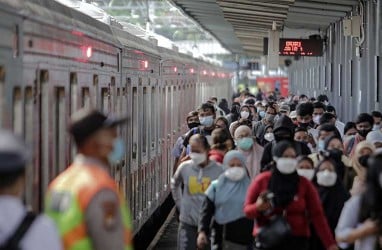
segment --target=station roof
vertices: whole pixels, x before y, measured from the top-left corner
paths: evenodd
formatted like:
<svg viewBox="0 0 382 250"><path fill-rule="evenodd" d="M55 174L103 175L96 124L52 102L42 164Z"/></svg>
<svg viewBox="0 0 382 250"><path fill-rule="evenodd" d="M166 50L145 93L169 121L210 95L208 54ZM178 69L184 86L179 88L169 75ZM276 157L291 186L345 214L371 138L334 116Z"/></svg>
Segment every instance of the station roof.
<svg viewBox="0 0 382 250"><path fill-rule="evenodd" d="M353 6L358 4L358 0L254 0L173 0L171 1L186 14L192 18L213 35L229 50L233 53L255 56L261 55L263 50L263 38L268 36L268 31L272 28L272 22L276 21L278 28L314 30L325 29L332 23L346 16L353 8ZM289 34L283 34L284 37Z"/></svg>

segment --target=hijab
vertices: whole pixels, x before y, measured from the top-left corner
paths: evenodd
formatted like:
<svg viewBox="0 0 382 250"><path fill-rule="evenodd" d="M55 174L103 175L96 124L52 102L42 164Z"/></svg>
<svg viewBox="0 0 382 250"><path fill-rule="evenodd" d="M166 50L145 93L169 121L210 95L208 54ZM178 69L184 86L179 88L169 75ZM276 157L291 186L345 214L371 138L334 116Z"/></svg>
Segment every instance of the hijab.
<svg viewBox="0 0 382 250"><path fill-rule="evenodd" d="M296 170L290 174L283 174L276 167L272 170L272 174L268 186L269 190L274 193L274 205L277 207L286 207L294 198L297 192L300 178ZM289 148L294 148L292 143L286 140L279 142L273 147L272 153L274 157L282 157L283 153Z"/></svg>
<svg viewBox="0 0 382 250"><path fill-rule="evenodd" d="M214 201L215 207L215 219L217 223L221 224L225 224L236 220L245 217L243 209L245 199L247 190L250 183L250 178L248 174L244 176L241 180L237 181L233 181L227 178L224 172L222 173L217 180L213 181L209 187L206 192L207 197L212 201ZM239 159L243 168L246 169L245 163L246 159L244 155L240 152L235 150L232 150L227 153L224 158L223 163L223 169L225 170L229 169L229 162L233 159Z"/></svg>
<svg viewBox="0 0 382 250"><path fill-rule="evenodd" d="M352 158L353 162L353 167L356 172L358 177L363 181L366 179L366 168L361 165L358 160L359 156L360 158L360 153L363 149L367 148L371 150L372 154L375 152L375 146L369 142L365 141L361 141L363 142L359 142L356 147Z"/></svg>
<svg viewBox="0 0 382 250"><path fill-rule="evenodd" d="M346 166L345 165L342 160L343 153L344 152L338 149L333 149L329 151L328 148L329 145L332 140L337 139L341 141L342 143L342 139L336 135L332 136L331 136L325 139L324 144L324 150L328 151L329 152L329 156L328 156L332 161L334 163L336 174L337 172L338 179L339 177L342 181L344 179Z"/></svg>
<svg viewBox="0 0 382 250"><path fill-rule="evenodd" d="M350 198L350 194L345 188L337 170L336 166L337 162L330 158L326 158L318 164L317 168L316 168L314 177L312 181L316 187L317 191L318 191L325 214L332 232L334 232L335 228L336 227L342 210L345 202L347 200ZM319 171L321 165L328 160L335 168L337 175L336 183L330 187L326 187L322 186L317 183L317 174Z"/></svg>

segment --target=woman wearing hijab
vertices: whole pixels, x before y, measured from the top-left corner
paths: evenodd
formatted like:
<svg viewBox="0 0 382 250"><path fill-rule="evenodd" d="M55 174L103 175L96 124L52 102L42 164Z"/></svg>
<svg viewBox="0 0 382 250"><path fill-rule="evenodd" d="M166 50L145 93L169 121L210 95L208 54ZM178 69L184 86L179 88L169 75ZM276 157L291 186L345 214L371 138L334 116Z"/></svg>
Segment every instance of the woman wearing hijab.
<svg viewBox="0 0 382 250"><path fill-rule="evenodd" d="M355 151L352 157L353 167L357 175L357 176L354 177L352 188L350 191L351 195L358 195L362 193L364 189L364 184L366 179L367 161L371 154L372 155L375 151L375 146L372 144L366 141L361 141L363 142L358 143L356 147Z"/></svg>
<svg viewBox="0 0 382 250"><path fill-rule="evenodd" d="M344 187L341 179L336 171L338 162L335 161L329 158L326 158L318 164L313 182L317 188L324 211L327 220L330 228L333 235L336 227L343 207L345 203L350 197L349 193ZM311 250L321 250L325 249L318 238L316 233L313 233L311 239Z"/></svg>
<svg viewBox="0 0 382 250"><path fill-rule="evenodd" d="M382 153L369 158L367 162L368 168L365 169L366 175L366 179L364 184L365 188L362 194L353 196L346 202L341 214L336 230L336 239L344 249L354 242L354 250L373 250L377 249L377 233L381 232L382 210Z"/></svg>
<svg viewBox="0 0 382 250"><path fill-rule="evenodd" d="M223 164L225 171L218 179L212 182L210 186L206 191L206 196L204 200L200 216L197 245L201 250L208 244L207 235L209 235L212 216L218 225L223 226L223 237L215 235L214 244L217 238L224 238L222 246L218 241L218 249L225 249L248 250L252 242L251 230L253 226L253 221L246 218L242 208L243 208L244 201L247 189L250 183L250 179L245 166L246 159L242 153L238 151L230 151L225 155Z"/></svg>
<svg viewBox="0 0 382 250"><path fill-rule="evenodd" d="M279 245L267 249L277 250L286 249L284 244L287 244L287 249L300 250L305 250L309 249L309 241L310 233L309 224L312 223L318 235L326 249L331 250L338 249L336 245L323 211L317 191L313 185L308 179L299 176L296 170L297 163L296 156L296 151L290 141L281 141L275 145L272 152L276 166L272 171L268 171L258 175L249 187L244 205L244 211L247 217L256 220L252 235L256 237L262 228L270 225L270 218L274 215L284 216L291 229L291 234L287 236ZM266 193L272 193L271 200Z"/></svg>

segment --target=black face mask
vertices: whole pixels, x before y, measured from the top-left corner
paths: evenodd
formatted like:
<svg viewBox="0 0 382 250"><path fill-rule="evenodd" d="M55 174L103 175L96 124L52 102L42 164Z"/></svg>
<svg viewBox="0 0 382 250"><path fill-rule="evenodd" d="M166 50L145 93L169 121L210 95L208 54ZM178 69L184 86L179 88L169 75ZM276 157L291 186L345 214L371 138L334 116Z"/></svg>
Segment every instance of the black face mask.
<svg viewBox="0 0 382 250"><path fill-rule="evenodd" d="M370 156L371 155L362 155L364 156L360 156L358 159L359 163L364 167L367 168L368 166L368 160Z"/></svg>
<svg viewBox="0 0 382 250"><path fill-rule="evenodd" d="M190 122L192 123L188 123L188 128L191 129L199 126L200 124L200 122Z"/></svg>
<svg viewBox="0 0 382 250"><path fill-rule="evenodd" d="M299 123L299 126L304 128L308 128L310 124L309 122L307 123Z"/></svg>
<svg viewBox="0 0 382 250"><path fill-rule="evenodd" d="M274 133L274 135L276 142L283 141L281 140L286 140L290 141L292 140L292 136L291 135L284 132L282 133L276 133L278 132Z"/></svg>
<svg viewBox="0 0 382 250"><path fill-rule="evenodd" d="M343 153L341 150L337 149L331 149L330 151L329 149L330 157L337 161L340 161L342 157Z"/></svg>
<svg viewBox="0 0 382 250"><path fill-rule="evenodd" d="M367 135L371 130L357 130L360 136L361 135L362 137L366 137Z"/></svg>

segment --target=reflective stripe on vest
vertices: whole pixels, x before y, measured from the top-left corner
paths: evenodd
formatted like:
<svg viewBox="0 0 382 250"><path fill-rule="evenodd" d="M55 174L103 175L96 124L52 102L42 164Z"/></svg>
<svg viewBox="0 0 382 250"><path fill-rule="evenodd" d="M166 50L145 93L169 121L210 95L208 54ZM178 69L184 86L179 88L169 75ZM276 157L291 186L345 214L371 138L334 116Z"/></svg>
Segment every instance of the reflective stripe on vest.
<svg viewBox="0 0 382 250"><path fill-rule="evenodd" d="M56 222L60 234L62 238L65 250L89 250L93 249L91 240L87 234L85 225L84 212L92 199L96 193L103 189L110 189L119 195L120 210L124 228L124 234L125 250L132 250L132 230L130 214L127 208L125 200L118 190L117 186L113 179L102 169L96 166L82 165L72 165L55 179L50 185L47 195L45 207L46 213Z"/></svg>

